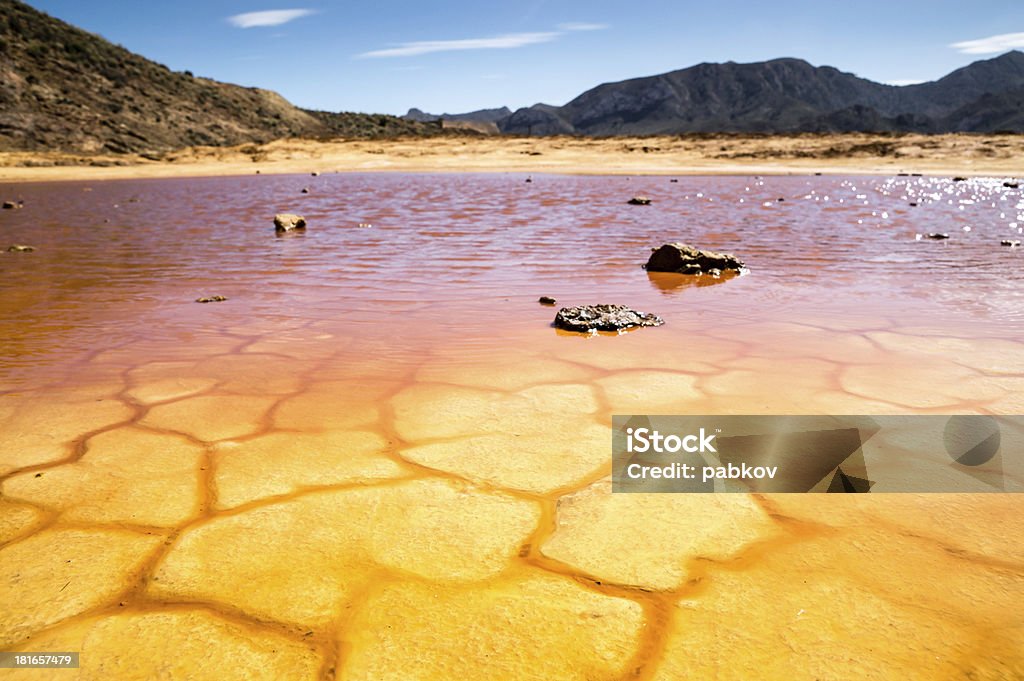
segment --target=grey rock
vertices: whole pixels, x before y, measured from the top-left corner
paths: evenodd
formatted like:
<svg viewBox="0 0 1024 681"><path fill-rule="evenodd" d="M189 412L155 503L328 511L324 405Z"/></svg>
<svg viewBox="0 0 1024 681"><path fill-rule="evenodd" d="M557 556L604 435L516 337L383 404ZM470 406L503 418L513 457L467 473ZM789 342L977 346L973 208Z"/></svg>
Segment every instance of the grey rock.
<svg viewBox="0 0 1024 681"><path fill-rule="evenodd" d="M744 267L744 262L731 254L700 250L692 246L680 243L671 243L652 250L652 254L645 266L648 271L655 272L670 272L686 274L709 274L713 276L720 276L723 271L729 270L741 271Z"/></svg>
<svg viewBox="0 0 1024 681"><path fill-rule="evenodd" d="M634 310L626 306L620 305L588 305L565 308L561 308L556 315L554 325L560 329L577 332L606 331L619 331L635 327L654 326L659 326L664 323L663 319L655 315Z"/></svg>

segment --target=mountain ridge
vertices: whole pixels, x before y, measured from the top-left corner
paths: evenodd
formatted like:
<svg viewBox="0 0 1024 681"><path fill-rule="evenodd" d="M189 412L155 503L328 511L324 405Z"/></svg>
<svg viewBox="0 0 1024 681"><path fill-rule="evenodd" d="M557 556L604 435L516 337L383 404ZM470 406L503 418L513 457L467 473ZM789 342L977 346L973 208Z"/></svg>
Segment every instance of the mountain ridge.
<svg viewBox="0 0 1024 681"><path fill-rule="evenodd" d="M532 135L571 134L588 136L674 134L697 132L747 132L762 133L903 131L908 132L992 132L992 120L1002 120L1007 131L1024 132L1024 125L1008 111L1000 115L984 111L985 105L1007 107L1013 102L999 96L1024 88L1024 53L1012 50L996 58L974 62L935 81L907 86L894 86L871 81L829 66L814 66L801 59L783 58L751 63L704 63L675 71L597 85L561 106L541 104L519 109L497 123L503 133Z"/></svg>

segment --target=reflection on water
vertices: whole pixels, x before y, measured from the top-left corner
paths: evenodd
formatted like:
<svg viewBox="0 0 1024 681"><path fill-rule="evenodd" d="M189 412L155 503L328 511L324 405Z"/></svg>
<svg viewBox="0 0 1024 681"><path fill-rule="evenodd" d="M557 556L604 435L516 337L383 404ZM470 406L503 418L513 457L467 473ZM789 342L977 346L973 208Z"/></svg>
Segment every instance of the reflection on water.
<svg viewBox="0 0 1024 681"><path fill-rule="evenodd" d="M1 353L19 364L50 364L54 358L31 359L55 350L64 358L122 338L195 328L195 322L281 316L343 322L349 334L436 336L439 332L498 336L527 331L536 324L525 301L553 294L566 304L620 301L647 307L669 320L682 309L724 319L805 321L822 315L843 316L852 308L869 315L963 328L974 323L1018 323L1024 310L1019 249L1000 247L1000 241L1023 231L1024 207L1020 192L994 180L950 181L927 178L800 178L690 177L671 184L663 178L539 177L528 185L515 175L342 175L311 177L287 176L22 185L11 191L25 198L25 208L2 215L5 240L37 246L33 254L2 254ZM750 276L673 300L650 293L720 282L645 275L640 268L651 248L668 240L736 253L749 264ZM280 211L300 211L310 223L309 231L275 238L270 219ZM187 304L197 297L212 294L228 295L231 307L209 317ZM623 198L639 191L653 198L652 206L627 206ZM917 241L921 232L951 232L948 242Z"/></svg>
<svg viewBox="0 0 1024 681"><path fill-rule="evenodd" d="M647 272L648 279L653 287L664 293L673 293L693 287L706 287L724 283L736 277L741 275L733 270L724 270L720 276L702 275L689 275L661 272Z"/></svg>

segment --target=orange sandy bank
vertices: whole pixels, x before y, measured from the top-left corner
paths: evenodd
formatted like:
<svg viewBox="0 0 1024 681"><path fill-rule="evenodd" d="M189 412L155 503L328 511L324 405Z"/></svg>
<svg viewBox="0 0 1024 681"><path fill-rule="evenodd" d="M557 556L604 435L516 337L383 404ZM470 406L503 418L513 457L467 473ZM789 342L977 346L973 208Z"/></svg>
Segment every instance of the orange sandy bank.
<svg viewBox="0 0 1024 681"><path fill-rule="evenodd" d="M836 135L752 136L724 135L603 139L547 138L452 137L425 139L337 141L283 140L266 144L223 148L198 147L172 152L156 161L132 155L88 156L59 152L0 152L0 181L20 181L238 175L276 173L367 171L452 172L456 171L594 174L849 174L920 173L934 175L980 175L1013 176L1024 174L1024 135L901 135L842 134Z"/></svg>

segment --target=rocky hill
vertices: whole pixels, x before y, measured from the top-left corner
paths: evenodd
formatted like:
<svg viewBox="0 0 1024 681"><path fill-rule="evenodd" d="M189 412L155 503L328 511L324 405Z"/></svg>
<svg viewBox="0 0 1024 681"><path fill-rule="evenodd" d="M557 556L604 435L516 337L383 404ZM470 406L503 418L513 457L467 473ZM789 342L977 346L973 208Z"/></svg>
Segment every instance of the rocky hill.
<svg viewBox="0 0 1024 681"><path fill-rule="evenodd" d="M933 82L901 87L880 84L827 66L817 67L798 59L781 59L749 64L702 64L670 73L599 85L560 107L541 104L519 110L497 123L503 132L530 135L577 134L597 136L667 134L698 132L743 132L766 133L880 131L937 132L967 132L1024 131L1020 115L1014 113L1015 93L1024 88L1024 54L1015 50L993 59L976 62Z"/></svg>
<svg viewBox="0 0 1024 681"><path fill-rule="evenodd" d="M504 106L499 108L485 109L459 114L432 114L424 112L417 108L410 108L403 118L414 121L423 122L431 122L440 120L455 121L486 122L497 122L510 116L513 111Z"/></svg>
<svg viewBox="0 0 1024 681"><path fill-rule="evenodd" d="M367 138L405 134L438 134L440 126L380 115L315 112L298 109L276 93L266 90L236 86L175 71L38 11L16 0L0 0L0 150L53 150L157 153L168 149L193 145L230 145L299 136L306 137L342 136Z"/></svg>

